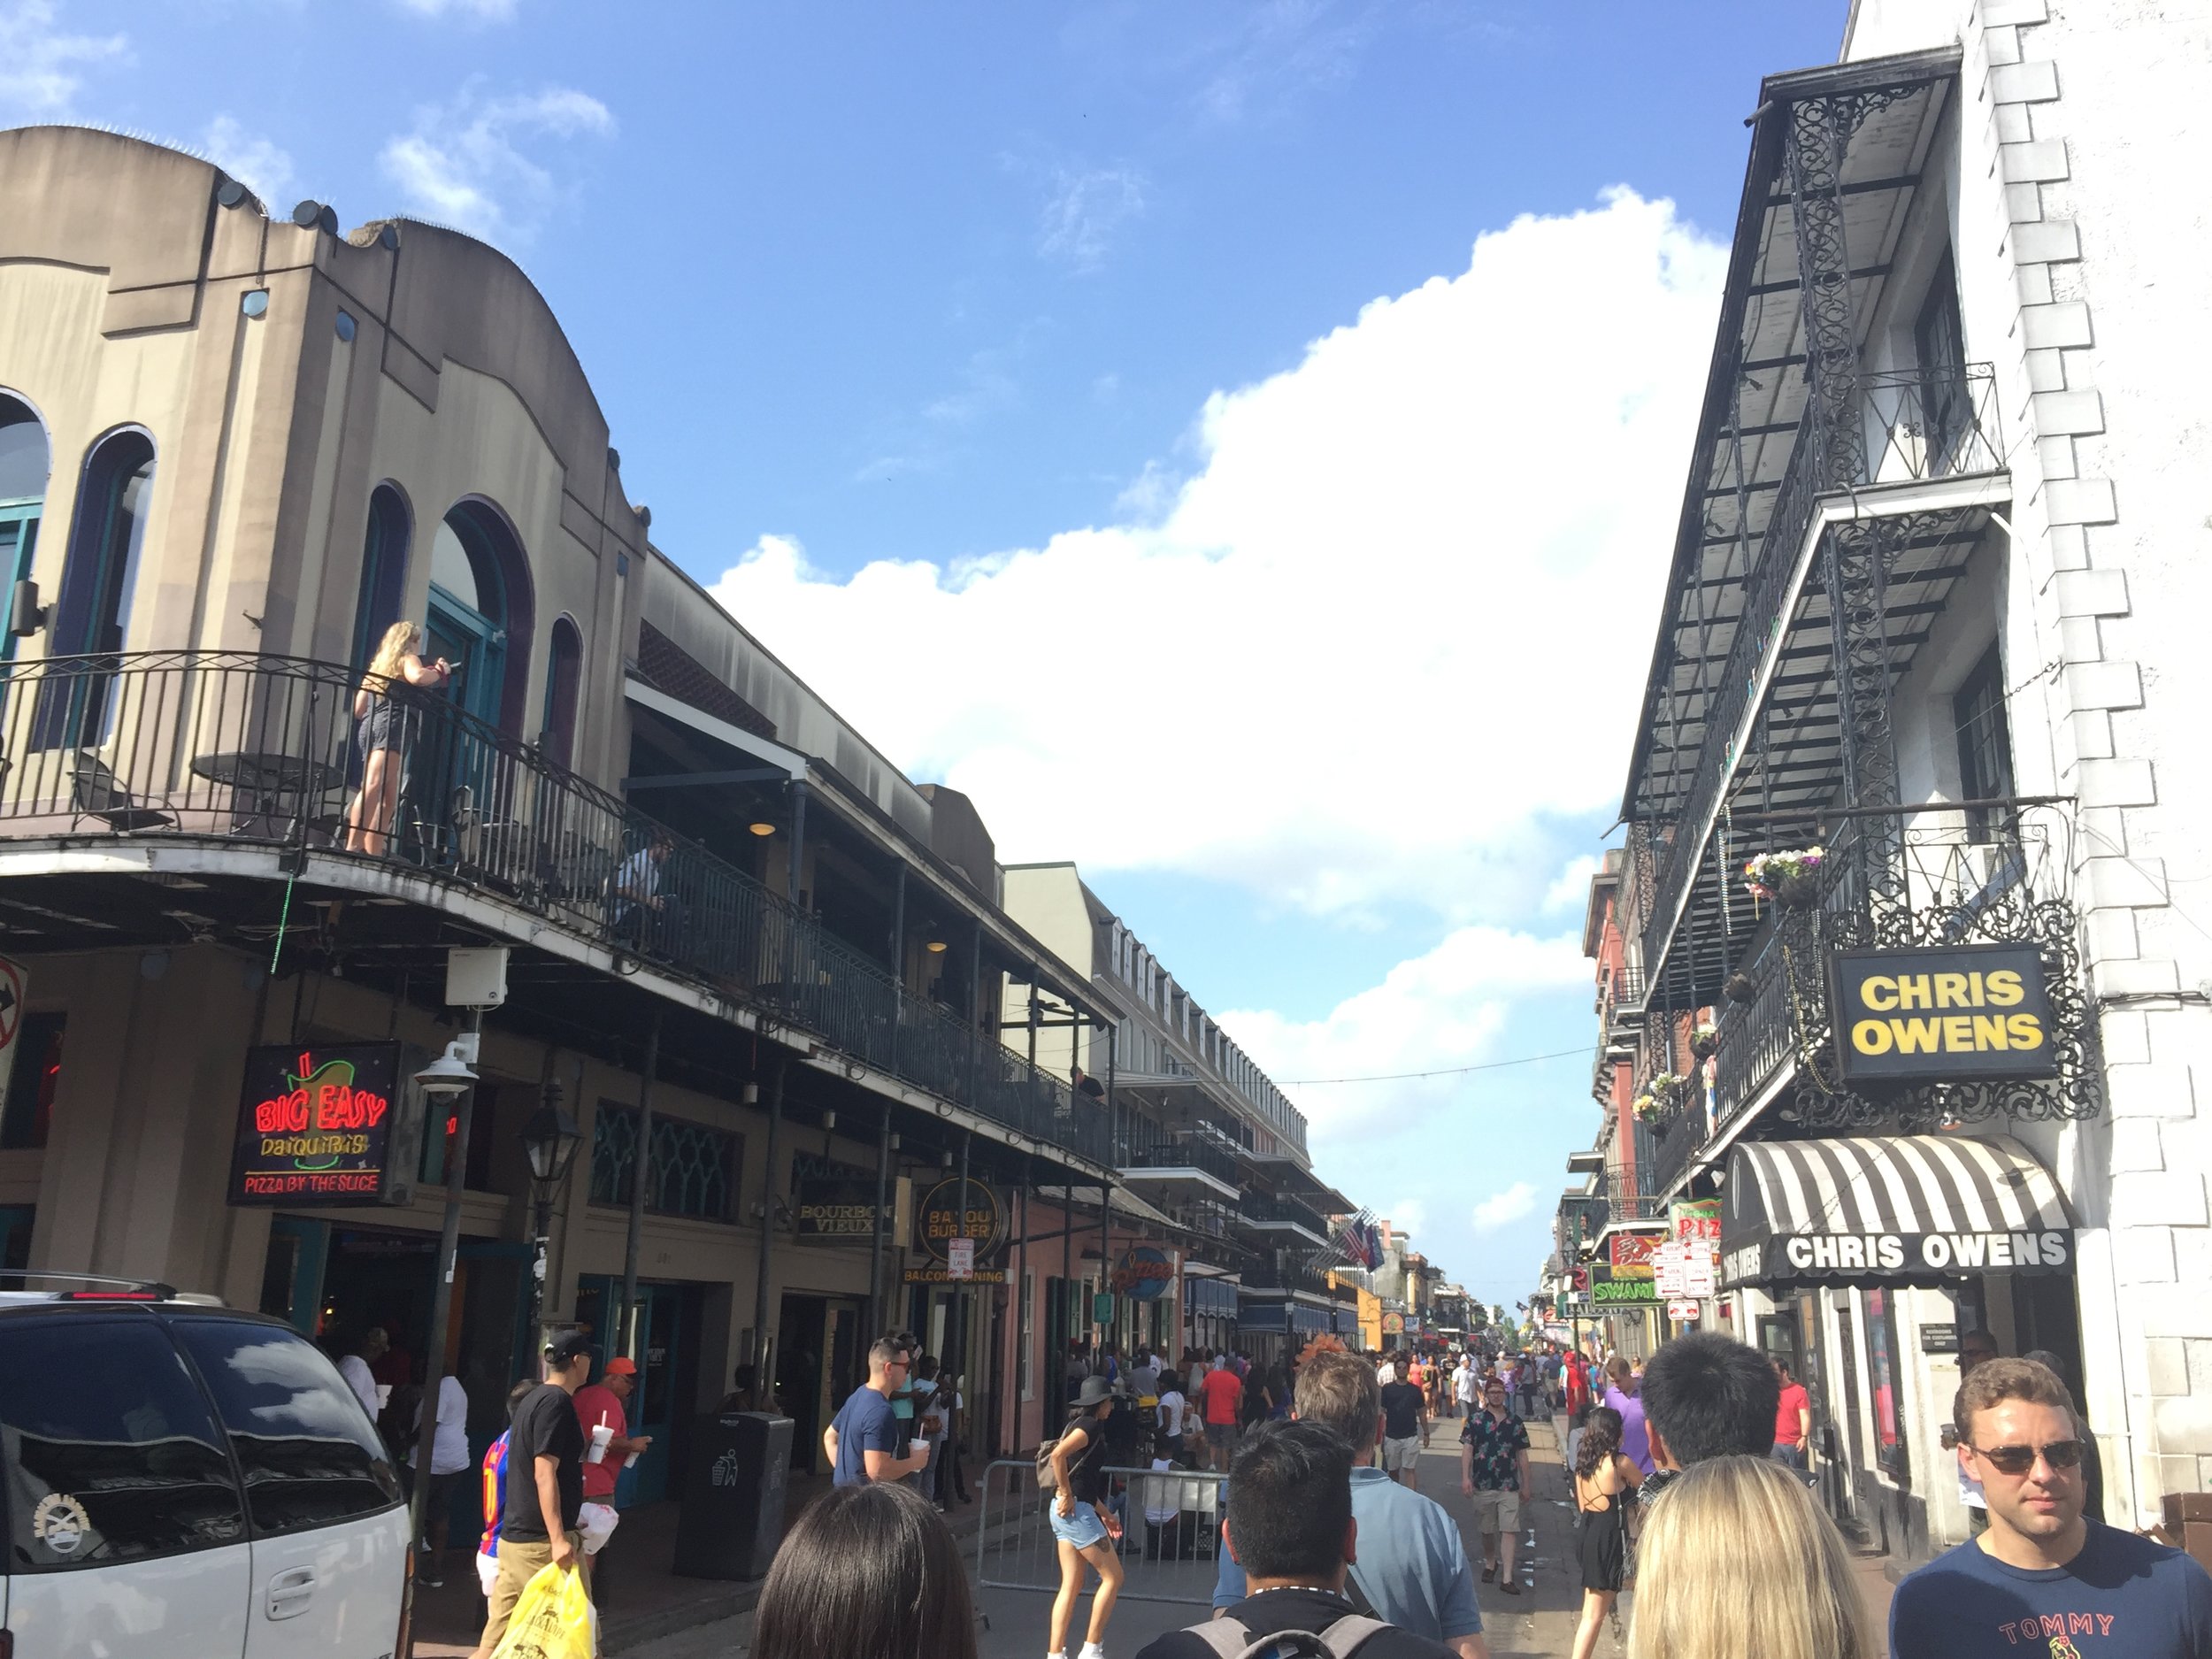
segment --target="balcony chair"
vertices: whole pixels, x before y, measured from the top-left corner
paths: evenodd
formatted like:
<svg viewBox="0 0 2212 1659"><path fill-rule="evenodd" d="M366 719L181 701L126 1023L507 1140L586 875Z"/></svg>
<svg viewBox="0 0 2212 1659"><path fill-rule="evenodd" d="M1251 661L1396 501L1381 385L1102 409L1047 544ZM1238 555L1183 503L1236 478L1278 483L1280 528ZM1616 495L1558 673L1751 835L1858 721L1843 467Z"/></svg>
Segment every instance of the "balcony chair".
<svg viewBox="0 0 2212 1659"><path fill-rule="evenodd" d="M96 817L118 832L127 833L146 829L175 827L177 820L169 811L141 805L118 779L111 768L92 751L76 750L71 760L73 831L85 817Z"/></svg>

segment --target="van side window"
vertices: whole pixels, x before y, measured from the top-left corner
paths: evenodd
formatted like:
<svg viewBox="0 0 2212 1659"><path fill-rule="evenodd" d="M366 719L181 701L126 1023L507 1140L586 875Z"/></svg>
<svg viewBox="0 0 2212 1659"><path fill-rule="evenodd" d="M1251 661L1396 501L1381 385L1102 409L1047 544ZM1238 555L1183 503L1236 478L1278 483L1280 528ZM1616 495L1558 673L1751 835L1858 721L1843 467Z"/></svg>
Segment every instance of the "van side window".
<svg viewBox="0 0 2212 1659"><path fill-rule="evenodd" d="M11 1321L0 1347L0 1438L4 1448L9 1570L16 1572L56 1571L156 1557L244 1541L247 1533L230 1463L200 1391L165 1332L152 1319L68 1319Z"/></svg>
<svg viewBox="0 0 2212 1659"><path fill-rule="evenodd" d="M195 1317L178 1320L173 1328L209 1386L242 1471L254 1532L257 1537L320 1526L385 1509L400 1500L399 1480L377 1433L331 1362L304 1339L289 1331L243 1321Z"/></svg>
<svg viewBox="0 0 2212 1659"><path fill-rule="evenodd" d="M330 1361L303 1339L289 1332L239 1321L196 1318L177 1324L178 1335L202 1371L242 1469L253 1527L260 1536L318 1526L380 1510L399 1501L401 1486L385 1447Z"/></svg>

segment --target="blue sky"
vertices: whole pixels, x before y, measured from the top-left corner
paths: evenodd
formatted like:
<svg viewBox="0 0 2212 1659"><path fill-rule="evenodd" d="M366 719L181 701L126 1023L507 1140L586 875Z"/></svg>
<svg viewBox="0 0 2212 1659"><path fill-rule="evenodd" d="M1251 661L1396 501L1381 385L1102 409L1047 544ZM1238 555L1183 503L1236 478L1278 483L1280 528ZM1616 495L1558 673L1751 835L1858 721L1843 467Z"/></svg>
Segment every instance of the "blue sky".
<svg viewBox="0 0 2212 1659"><path fill-rule="evenodd" d="M333 202L343 226L403 211L475 230L515 255L547 293L590 375L657 541L911 772L974 794L1009 859L1071 856L1202 1002L1281 1078L1412 1071L1586 1047L1594 1032L1578 936L1587 865L1611 819L1674 514L1759 75L1832 58L1843 2L1645 4L1136 1L1092 5L629 5L536 0L0 0L0 121L96 120L210 152L284 210L304 196ZM1325 1171L1491 1300L1526 1294L1569 1149L1591 1135L1586 1056L1417 1083L1299 1087Z"/></svg>

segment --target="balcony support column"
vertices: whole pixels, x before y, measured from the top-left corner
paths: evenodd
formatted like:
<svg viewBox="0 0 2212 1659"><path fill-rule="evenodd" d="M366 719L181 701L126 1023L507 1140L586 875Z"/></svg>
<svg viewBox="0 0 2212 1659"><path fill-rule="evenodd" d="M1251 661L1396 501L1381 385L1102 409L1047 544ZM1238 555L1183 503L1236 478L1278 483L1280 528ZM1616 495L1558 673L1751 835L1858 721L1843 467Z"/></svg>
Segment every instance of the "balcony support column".
<svg viewBox="0 0 2212 1659"><path fill-rule="evenodd" d="M1893 807L1900 803L1891 694L1891 664L1886 626L1886 576L1898 521L1879 518L1835 524L1827 530L1819 564L1831 613L1832 669L1837 689L1843 798L1851 808ZM1901 816L1877 816L1859 819L1855 850L1869 902L1884 907L1905 903Z"/></svg>

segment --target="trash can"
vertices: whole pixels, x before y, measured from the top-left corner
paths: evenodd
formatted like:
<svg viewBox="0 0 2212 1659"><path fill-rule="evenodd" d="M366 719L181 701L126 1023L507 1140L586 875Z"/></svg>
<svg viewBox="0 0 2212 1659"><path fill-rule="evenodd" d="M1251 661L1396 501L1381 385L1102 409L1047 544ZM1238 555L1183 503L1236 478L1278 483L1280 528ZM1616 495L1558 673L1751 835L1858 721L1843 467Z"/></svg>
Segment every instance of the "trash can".
<svg viewBox="0 0 2212 1659"><path fill-rule="evenodd" d="M726 1579L757 1579L765 1576L780 1540L795 1425L791 1419L768 1413L707 1414L697 1419L690 1437L682 1487L672 1571L680 1576Z"/></svg>

